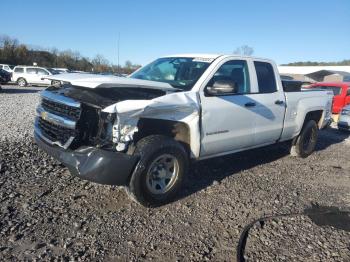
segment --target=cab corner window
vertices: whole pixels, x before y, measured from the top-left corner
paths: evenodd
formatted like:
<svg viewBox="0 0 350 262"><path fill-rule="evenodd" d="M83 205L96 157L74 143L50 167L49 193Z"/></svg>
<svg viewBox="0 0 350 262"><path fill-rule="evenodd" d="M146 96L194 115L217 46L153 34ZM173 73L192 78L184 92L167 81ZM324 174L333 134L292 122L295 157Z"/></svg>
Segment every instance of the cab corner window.
<svg viewBox="0 0 350 262"><path fill-rule="evenodd" d="M266 62L254 61L257 76L259 91L259 93L273 93L277 91L277 89L275 77L274 70L271 64Z"/></svg>
<svg viewBox="0 0 350 262"><path fill-rule="evenodd" d="M234 93L239 94L245 94L250 93L250 83L247 62L243 60L232 60L227 62L222 65L221 66L214 75L208 84L208 86L210 86L217 82L221 81L230 82L236 87L237 92Z"/></svg>

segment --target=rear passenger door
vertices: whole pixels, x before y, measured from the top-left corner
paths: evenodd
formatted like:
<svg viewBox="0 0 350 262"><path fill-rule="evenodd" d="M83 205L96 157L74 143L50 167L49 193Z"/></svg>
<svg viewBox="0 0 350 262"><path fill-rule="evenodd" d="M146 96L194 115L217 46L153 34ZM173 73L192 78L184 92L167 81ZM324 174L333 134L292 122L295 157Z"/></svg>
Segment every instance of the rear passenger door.
<svg viewBox="0 0 350 262"><path fill-rule="evenodd" d="M254 130L255 128L255 139L256 145L270 144L276 142L280 137L283 127L284 117L286 104L285 97L282 86L280 84L281 82L279 78L275 73L277 70L270 62L253 60L252 62L255 70L255 79L254 83L257 87L258 93L254 94L255 106L252 108L255 113Z"/></svg>
<svg viewBox="0 0 350 262"><path fill-rule="evenodd" d="M27 82L31 84L37 84L38 80L37 73L37 68L33 67L29 67L27 68L26 69L26 77L25 77Z"/></svg>

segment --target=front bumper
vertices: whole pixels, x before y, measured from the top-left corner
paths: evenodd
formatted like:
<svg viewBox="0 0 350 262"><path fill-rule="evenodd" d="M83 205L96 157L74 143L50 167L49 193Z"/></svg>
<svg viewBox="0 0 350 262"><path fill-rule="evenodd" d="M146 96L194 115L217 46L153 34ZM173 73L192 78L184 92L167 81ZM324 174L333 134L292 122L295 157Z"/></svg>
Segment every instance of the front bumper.
<svg viewBox="0 0 350 262"><path fill-rule="evenodd" d="M83 179L102 184L115 185L127 185L130 177L138 161L138 157L125 154L124 153L114 152L87 146L81 147L76 150L66 150L58 146L50 145L40 138L38 134L34 132L34 136L36 144L47 153L65 165L73 175Z"/></svg>

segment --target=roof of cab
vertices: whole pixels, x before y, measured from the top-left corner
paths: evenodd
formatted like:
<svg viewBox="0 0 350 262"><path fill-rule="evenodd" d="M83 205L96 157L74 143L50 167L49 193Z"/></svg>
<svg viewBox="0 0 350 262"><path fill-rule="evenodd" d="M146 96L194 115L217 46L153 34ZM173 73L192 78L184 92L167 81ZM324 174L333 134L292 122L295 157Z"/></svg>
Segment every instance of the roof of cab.
<svg viewBox="0 0 350 262"><path fill-rule="evenodd" d="M251 56L235 54L218 54L200 53L186 53L182 54L178 54L168 55L163 56L163 58L172 57L197 58L210 59L214 60L220 57L225 58L230 57L234 57L238 59L245 59L249 58L258 60L262 60L272 62L274 62L270 59L264 58Z"/></svg>

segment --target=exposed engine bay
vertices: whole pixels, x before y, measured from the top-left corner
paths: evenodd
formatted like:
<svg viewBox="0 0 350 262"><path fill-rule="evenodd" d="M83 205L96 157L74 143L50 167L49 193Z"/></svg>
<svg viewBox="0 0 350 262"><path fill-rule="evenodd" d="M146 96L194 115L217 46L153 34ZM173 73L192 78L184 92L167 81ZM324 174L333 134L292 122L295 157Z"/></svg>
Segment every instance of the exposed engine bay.
<svg viewBox="0 0 350 262"><path fill-rule="evenodd" d="M63 137L63 144L65 138L75 136L68 148L75 149L83 145L102 147L112 147L112 131L113 125L116 119L116 113L111 113L103 112L104 108L119 102L130 99L135 100L149 100L166 94L163 90L149 89L121 88L100 88L92 89L68 85L61 86L52 86L46 89L42 96L42 108L49 113L58 115L61 117L67 117L69 120L76 121L75 131L67 130L62 130L67 133ZM68 106L63 106L58 103L50 100L49 92L58 98L60 96L75 100L81 104L79 110ZM53 132L49 130L49 122L41 118L38 121L41 126L50 137L54 138Z"/></svg>

